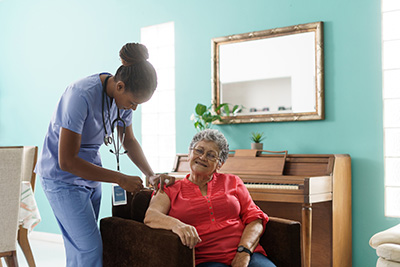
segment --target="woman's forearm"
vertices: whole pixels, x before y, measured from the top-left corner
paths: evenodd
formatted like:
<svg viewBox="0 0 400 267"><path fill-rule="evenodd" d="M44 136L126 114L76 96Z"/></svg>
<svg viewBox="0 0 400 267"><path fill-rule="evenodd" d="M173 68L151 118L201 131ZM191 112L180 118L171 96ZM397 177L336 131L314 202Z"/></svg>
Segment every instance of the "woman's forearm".
<svg viewBox="0 0 400 267"><path fill-rule="evenodd" d="M182 243L190 248L194 248L197 243L201 242L200 238L195 227L184 223L177 219L170 216L166 215L169 210L170 206L170 201L168 196L163 192L159 191L153 199L147 211L145 216L144 223L148 226L152 228L165 229L170 230L179 236Z"/></svg>
<svg viewBox="0 0 400 267"><path fill-rule="evenodd" d="M239 246L241 245L253 251L256 247L259 241L264 229L263 228L262 220L258 219L246 225L246 226L244 230L240 241Z"/></svg>

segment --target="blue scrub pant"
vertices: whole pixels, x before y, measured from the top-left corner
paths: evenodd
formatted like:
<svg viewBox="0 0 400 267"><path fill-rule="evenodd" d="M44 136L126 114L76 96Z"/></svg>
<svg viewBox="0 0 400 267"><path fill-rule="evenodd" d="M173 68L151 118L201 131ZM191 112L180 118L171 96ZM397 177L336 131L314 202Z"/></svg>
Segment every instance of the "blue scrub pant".
<svg viewBox="0 0 400 267"><path fill-rule="evenodd" d="M102 241L99 229L97 223L99 212L101 196L101 186L93 188L65 183L54 179L41 178L42 187L49 201L55 216L62 232L65 247L67 263L67 267L102 267Z"/></svg>
<svg viewBox="0 0 400 267"><path fill-rule="evenodd" d="M276 267L276 265L271 262L267 257L260 253L253 253L253 255L251 257L248 267ZM214 262L206 262L196 265L196 267L228 267L228 265L222 263Z"/></svg>

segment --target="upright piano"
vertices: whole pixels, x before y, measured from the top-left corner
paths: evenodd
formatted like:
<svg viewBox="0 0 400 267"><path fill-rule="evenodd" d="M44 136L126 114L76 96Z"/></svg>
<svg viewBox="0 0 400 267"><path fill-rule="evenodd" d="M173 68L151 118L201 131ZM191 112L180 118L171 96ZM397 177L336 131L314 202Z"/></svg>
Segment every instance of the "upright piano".
<svg viewBox="0 0 400 267"><path fill-rule="evenodd" d="M236 174L242 179L256 204L266 213L270 216L285 218L300 221L302 226L302 254L303 266L323 267L332 266L337 267L352 266L352 229L351 194L351 160L349 155L345 154L289 154L285 151L279 151L235 150L230 153L228 159L218 172ZM167 174L174 176L178 179L183 178L189 173L188 154L177 154L172 172Z"/></svg>

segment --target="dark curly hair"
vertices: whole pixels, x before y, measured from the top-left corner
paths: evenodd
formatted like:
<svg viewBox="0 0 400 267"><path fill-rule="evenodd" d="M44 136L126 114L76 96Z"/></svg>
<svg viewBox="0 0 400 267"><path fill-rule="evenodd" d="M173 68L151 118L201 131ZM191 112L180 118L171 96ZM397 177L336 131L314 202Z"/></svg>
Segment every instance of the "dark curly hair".
<svg viewBox="0 0 400 267"><path fill-rule="evenodd" d="M147 48L143 44L135 43L126 43L121 49L119 53L122 64L118 69L115 75L116 81L123 81L128 91L132 93L138 93L150 90L153 93L157 86L157 75L155 70L152 64L148 62L149 54Z"/></svg>

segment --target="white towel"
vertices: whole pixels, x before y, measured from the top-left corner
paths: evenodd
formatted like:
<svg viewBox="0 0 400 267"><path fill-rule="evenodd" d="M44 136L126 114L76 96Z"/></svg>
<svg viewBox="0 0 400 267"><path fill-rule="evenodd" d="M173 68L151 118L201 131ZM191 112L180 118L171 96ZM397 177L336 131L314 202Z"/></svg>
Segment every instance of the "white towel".
<svg viewBox="0 0 400 267"><path fill-rule="evenodd" d="M21 185L21 197L19 213L19 221L23 228L26 228L30 232L41 220L40 214L35 200L31 185L28 181L23 181Z"/></svg>

